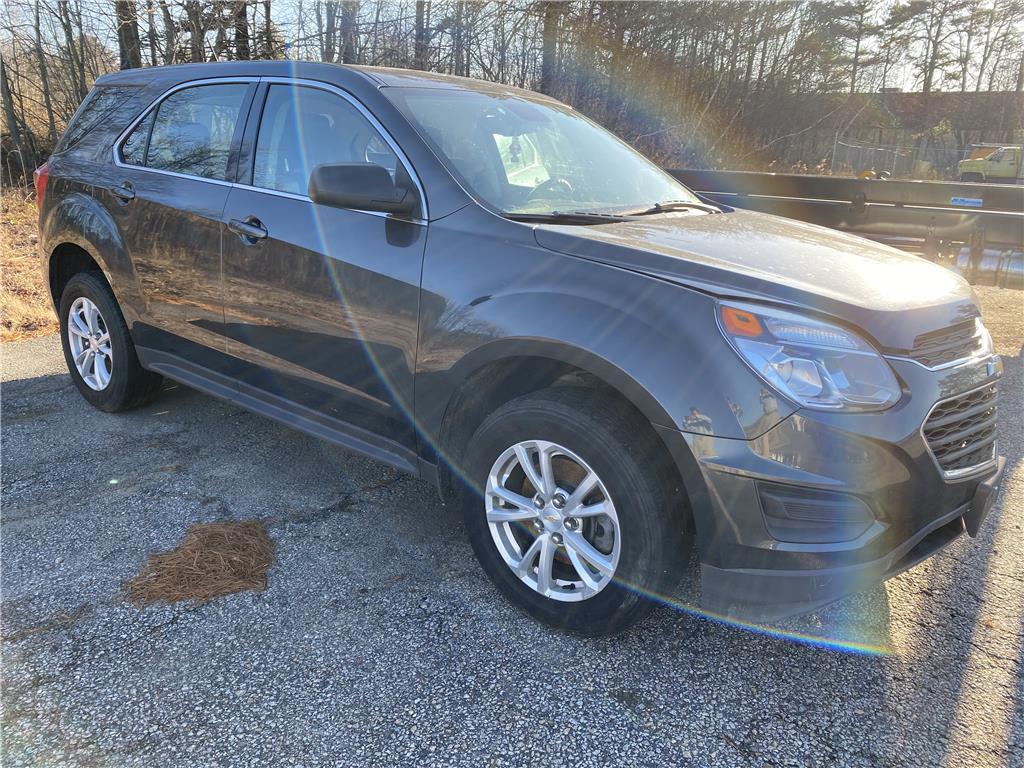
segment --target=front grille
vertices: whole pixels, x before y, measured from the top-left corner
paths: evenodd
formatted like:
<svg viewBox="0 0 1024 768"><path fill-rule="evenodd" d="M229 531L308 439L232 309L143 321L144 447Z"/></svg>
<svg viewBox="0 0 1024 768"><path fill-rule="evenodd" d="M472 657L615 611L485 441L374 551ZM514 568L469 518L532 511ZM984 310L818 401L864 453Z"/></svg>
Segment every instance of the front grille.
<svg viewBox="0 0 1024 768"><path fill-rule="evenodd" d="M909 352L909 356L926 367L933 368L953 361L970 357L980 348L982 341L973 318L945 328L919 335L915 338L913 347Z"/></svg>
<svg viewBox="0 0 1024 768"><path fill-rule="evenodd" d="M965 474L974 468L986 464L995 458L995 445L997 434L997 389L995 385L990 385L940 402L935 405L924 424L923 433L928 446L940 467L947 476Z"/></svg>

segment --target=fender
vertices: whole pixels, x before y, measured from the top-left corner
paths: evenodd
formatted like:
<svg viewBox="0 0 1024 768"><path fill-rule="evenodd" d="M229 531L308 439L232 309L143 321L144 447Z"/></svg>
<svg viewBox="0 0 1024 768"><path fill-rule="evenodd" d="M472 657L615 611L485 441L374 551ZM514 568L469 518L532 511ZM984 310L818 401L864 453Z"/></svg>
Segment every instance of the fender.
<svg viewBox="0 0 1024 768"><path fill-rule="evenodd" d="M75 192L59 198L59 202L44 212L40 227L41 236L40 240L44 271L49 287L55 249L64 244L72 244L84 250L99 266L114 293L129 326L139 319L138 310L144 303L134 268L116 223L105 207L94 198L82 193ZM59 303L59 297L54 297L54 304Z"/></svg>
<svg viewBox="0 0 1024 768"><path fill-rule="evenodd" d="M478 347L453 366L451 374L463 384L491 363L517 357L541 358L570 365L597 377L633 404L653 426L659 438L663 443L682 481L682 487L676 492L685 495L694 526L698 551L703 554L710 548L715 529L715 511L706 480L692 449L691 437L673 424L673 418L662 403L645 387L616 363L590 351L548 338L503 338ZM443 497L450 481L448 469L440 461L436 478ZM458 387L445 407L441 424L446 424Z"/></svg>
<svg viewBox="0 0 1024 768"><path fill-rule="evenodd" d="M535 356L567 363L595 375L629 399L653 425L698 434L746 440L755 439L790 414L793 408L779 398L767 398L757 377L724 340L716 324L713 298L669 283L545 252L544 260L563 259L562 275L533 288L506 284L477 299L437 297L424 288L421 298L421 332L417 367L416 418L425 435L437 435L443 415L454 394L484 365L500 359ZM519 251L511 259L527 262L532 254ZM518 266L531 275L543 274L526 263ZM501 282L502 274L487 279Z"/></svg>

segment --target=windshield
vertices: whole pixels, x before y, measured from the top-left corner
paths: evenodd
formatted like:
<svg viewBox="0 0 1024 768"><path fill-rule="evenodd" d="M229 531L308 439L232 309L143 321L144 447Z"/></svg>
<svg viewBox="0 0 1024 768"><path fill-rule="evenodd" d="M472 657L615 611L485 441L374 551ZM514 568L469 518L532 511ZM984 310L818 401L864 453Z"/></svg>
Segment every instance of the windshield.
<svg viewBox="0 0 1024 768"><path fill-rule="evenodd" d="M664 201L699 201L689 190L622 141L566 106L502 94L422 88L389 88L385 91L465 186L482 201L506 214L547 214L583 211L611 212L643 209Z"/></svg>

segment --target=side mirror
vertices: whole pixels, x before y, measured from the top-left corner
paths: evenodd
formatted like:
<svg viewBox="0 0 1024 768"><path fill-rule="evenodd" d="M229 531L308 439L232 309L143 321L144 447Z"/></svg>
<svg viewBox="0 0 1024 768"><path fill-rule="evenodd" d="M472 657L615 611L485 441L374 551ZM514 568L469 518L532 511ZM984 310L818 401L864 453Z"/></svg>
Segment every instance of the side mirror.
<svg viewBox="0 0 1024 768"><path fill-rule="evenodd" d="M411 187L395 185L389 173L384 167L371 163L341 163L337 164L322 164L315 167L311 173L308 185L308 196L315 203L334 207L399 214L411 214L417 210L417 195Z"/></svg>

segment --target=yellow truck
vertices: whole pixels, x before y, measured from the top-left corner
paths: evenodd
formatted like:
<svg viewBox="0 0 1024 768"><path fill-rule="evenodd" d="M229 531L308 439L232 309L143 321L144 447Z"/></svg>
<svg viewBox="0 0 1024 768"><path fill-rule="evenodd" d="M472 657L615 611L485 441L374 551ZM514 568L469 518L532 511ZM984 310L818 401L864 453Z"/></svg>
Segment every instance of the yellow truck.
<svg viewBox="0 0 1024 768"><path fill-rule="evenodd" d="M1004 146L995 149L981 157L974 157L960 161L957 166L958 174L960 182L997 183L1019 184L1024 182L1024 170L1022 162L1024 158L1024 149L1020 146Z"/></svg>

